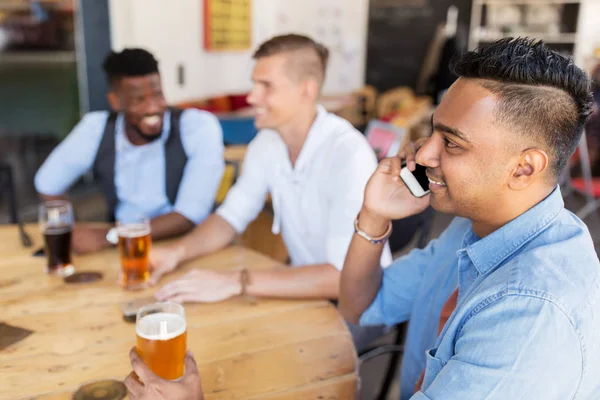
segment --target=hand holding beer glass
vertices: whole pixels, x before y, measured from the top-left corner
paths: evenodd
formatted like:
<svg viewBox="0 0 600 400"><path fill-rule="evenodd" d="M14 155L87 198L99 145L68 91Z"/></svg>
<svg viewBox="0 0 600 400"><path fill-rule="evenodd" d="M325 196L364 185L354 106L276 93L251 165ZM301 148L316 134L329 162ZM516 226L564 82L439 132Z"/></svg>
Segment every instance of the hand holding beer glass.
<svg viewBox="0 0 600 400"><path fill-rule="evenodd" d="M151 246L151 235L150 222L148 218L140 216L126 220L121 220L117 222L118 245L120 254L121 264L120 283L125 289L134 290L143 289L147 287L150 276L148 259Z"/></svg>
<svg viewBox="0 0 600 400"><path fill-rule="evenodd" d="M40 230L44 237L45 247L45 252L47 256L47 266L46 273L63 277L72 275L75 271L71 261L71 239L74 222L74 217L72 207L69 201L59 200L42 203L39 208L39 218Z"/></svg>
<svg viewBox="0 0 600 400"><path fill-rule="evenodd" d="M160 377L167 380L176 380L182 377L184 373L184 365L187 346L187 329L184 310L183 306L176 303L166 302L148 305L139 309L136 320L136 350L140 357L150 370Z"/></svg>

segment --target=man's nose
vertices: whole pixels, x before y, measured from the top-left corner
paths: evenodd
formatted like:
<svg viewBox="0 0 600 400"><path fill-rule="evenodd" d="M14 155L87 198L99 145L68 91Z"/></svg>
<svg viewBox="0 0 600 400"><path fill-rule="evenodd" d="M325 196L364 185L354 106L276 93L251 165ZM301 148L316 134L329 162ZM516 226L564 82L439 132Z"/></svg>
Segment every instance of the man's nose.
<svg viewBox="0 0 600 400"><path fill-rule="evenodd" d="M443 139L438 138L435 134L429 138L417 152L415 156L415 161L419 164L429 168L435 168L439 167L440 152L443 148Z"/></svg>
<svg viewBox="0 0 600 400"><path fill-rule="evenodd" d="M257 94L255 93L255 89L252 89L245 100L251 105L255 105L257 102Z"/></svg>

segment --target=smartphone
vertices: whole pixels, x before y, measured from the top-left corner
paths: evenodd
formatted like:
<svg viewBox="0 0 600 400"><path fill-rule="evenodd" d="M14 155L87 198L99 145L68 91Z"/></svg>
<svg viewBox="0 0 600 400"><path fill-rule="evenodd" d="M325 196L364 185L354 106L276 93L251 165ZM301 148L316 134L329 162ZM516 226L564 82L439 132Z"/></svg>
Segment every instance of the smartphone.
<svg viewBox="0 0 600 400"><path fill-rule="evenodd" d="M416 197L422 197L426 195L430 192L429 187L429 179L426 174L426 167L416 163L415 171L411 172L404 163L400 173L401 178L412 194Z"/></svg>

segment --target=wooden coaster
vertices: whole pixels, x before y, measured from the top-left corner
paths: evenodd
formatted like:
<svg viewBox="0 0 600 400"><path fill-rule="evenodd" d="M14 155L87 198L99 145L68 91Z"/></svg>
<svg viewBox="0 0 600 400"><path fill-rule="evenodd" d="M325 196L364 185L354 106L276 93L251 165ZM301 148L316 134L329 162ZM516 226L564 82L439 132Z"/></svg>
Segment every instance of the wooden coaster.
<svg viewBox="0 0 600 400"><path fill-rule="evenodd" d="M95 382L82 386L73 396L73 400L121 400L127 395L127 389L123 383L115 380L105 380L101 381Z"/></svg>
<svg viewBox="0 0 600 400"><path fill-rule="evenodd" d="M103 274L98 272L77 272L64 278L64 282L68 284L90 283L101 280L103 278Z"/></svg>

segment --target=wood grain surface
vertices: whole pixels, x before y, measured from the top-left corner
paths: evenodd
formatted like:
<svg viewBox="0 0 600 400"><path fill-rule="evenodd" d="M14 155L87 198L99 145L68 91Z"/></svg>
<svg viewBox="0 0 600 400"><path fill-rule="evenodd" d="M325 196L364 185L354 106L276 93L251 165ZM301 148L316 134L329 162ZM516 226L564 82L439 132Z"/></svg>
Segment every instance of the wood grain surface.
<svg viewBox="0 0 600 400"><path fill-rule="evenodd" d="M113 248L93 255L74 257L74 263L77 271L98 271L104 273L104 279L94 283L67 285L59 278L44 274L45 258L31 256L32 251L41 245L40 233L34 225L25 227L35 241L33 249L21 248L16 227L5 226L0 229L0 321L34 331L31 336L0 351L0 399L69 399L82 384L104 379L122 380L130 371L128 351L135 343L135 325L123 321L119 303L154 294L154 289L138 292L123 291L116 283L120 265L117 251ZM289 399L351 399L355 397L357 361L351 338L341 317L331 303L320 301L258 299L255 303L237 298L215 304L185 304L188 325L188 345L198 363L207 400L244 399L284 400ZM160 283L171 280L192 268L230 269L249 268L269 268L277 262L244 247L231 247L216 254L189 263Z"/></svg>

